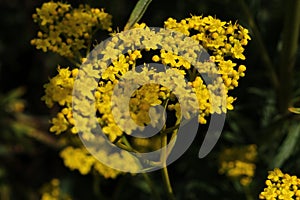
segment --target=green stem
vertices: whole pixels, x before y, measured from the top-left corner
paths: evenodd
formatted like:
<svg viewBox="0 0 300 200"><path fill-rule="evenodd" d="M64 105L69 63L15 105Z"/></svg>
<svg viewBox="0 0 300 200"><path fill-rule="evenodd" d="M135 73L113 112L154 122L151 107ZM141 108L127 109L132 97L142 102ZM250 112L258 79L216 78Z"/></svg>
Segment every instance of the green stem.
<svg viewBox="0 0 300 200"><path fill-rule="evenodd" d="M167 159L167 147L166 149L167 143L167 135L164 131L163 132L164 128L161 133L161 141L162 153L161 162L163 163L162 174L164 184L167 194L168 199L171 200L175 200L175 195L174 197L173 191L169 177L166 161Z"/></svg>
<svg viewBox="0 0 300 200"><path fill-rule="evenodd" d="M280 60L278 68L279 68L279 76L280 86L278 89L278 101L279 111L282 115L288 113L288 107L290 106L292 95L293 72L295 64L296 57L298 46L299 31L300 21L300 0L287 0L286 5L285 14L284 28L282 34L282 48L280 52Z"/></svg>
<svg viewBox="0 0 300 200"><path fill-rule="evenodd" d="M243 12L246 16L250 27L253 33L255 40L257 44L257 49L262 57L262 61L264 62L264 66L265 66L267 70L268 76L270 79L271 83L276 90L279 86L279 82L275 69L268 52L259 29L256 24L253 15L250 13L252 13L247 5L244 0L239 0L240 5Z"/></svg>
<svg viewBox="0 0 300 200"><path fill-rule="evenodd" d="M166 166L162 168L162 173L164 184L166 188L167 195L169 200L175 200L175 197L173 193L172 187L170 181L168 173L167 166Z"/></svg>

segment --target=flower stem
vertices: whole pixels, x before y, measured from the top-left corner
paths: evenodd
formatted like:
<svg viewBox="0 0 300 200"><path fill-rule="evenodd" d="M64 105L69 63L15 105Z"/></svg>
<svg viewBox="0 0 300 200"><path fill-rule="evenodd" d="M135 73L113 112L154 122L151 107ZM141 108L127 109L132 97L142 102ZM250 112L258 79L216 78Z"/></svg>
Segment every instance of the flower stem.
<svg viewBox="0 0 300 200"><path fill-rule="evenodd" d="M175 196L174 196L172 187L170 181L169 177L168 172L167 166L164 166L162 169L162 175L163 179L167 194L169 200L175 200Z"/></svg>
<svg viewBox="0 0 300 200"><path fill-rule="evenodd" d="M163 130L165 130L165 127L162 131L161 134L161 141L162 153L161 162L163 163L163 167L161 171L162 172L162 176L164 184L167 194L168 199L171 200L175 200L175 195L174 197L173 191L169 177L167 166L167 162L166 164L167 158L167 147L166 149L167 143L167 133L164 131Z"/></svg>

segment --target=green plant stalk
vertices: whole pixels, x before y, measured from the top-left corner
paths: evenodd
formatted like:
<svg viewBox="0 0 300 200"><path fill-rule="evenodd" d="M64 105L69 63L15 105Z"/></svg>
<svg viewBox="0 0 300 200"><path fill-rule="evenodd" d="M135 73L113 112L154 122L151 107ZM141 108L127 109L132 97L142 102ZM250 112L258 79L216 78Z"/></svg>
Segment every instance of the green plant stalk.
<svg viewBox="0 0 300 200"><path fill-rule="evenodd" d="M174 130L172 129L167 129L165 124L160 132L161 142L161 162L163 166L163 168L161 169L163 181L167 195L168 199L171 200L175 200L175 195L174 197L173 191L169 177L167 166L167 162L166 164L168 153L169 153L167 148L168 133L170 133ZM169 98L163 102L164 109L166 109L169 101ZM175 126L176 128L176 125Z"/></svg>
<svg viewBox="0 0 300 200"><path fill-rule="evenodd" d="M162 152L162 160L161 160L163 163L162 174L163 180L167 194L169 200L174 200L175 198L174 196L173 191L170 180L168 170L166 163L167 158L166 157L167 153L167 149L165 148L163 148L167 146L167 134L163 133L162 134L161 140Z"/></svg>
<svg viewBox="0 0 300 200"><path fill-rule="evenodd" d="M166 163L167 157L167 147L166 149L167 143L167 135L165 131L164 133L165 127L161 132L161 142L162 152L161 161L163 165L163 167L161 171L162 172L162 176L164 184L167 194L168 199L171 200L175 200L175 198L173 192L173 191L169 177L168 171Z"/></svg>
<svg viewBox="0 0 300 200"><path fill-rule="evenodd" d="M296 59L296 55L298 47L299 30L300 24L300 0L288 0L286 4L285 14L284 28L282 34L282 48L280 52L280 59L278 68L279 76L280 87L278 88L277 95L279 112L284 115L288 113L288 109L290 105L292 97L293 77L293 72L295 64Z"/></svg>
<svg viewBox="0 0 300 200"><path fill-rule="evenodd" d="M164 166L162 169L163 180L166 188L167 190L167 195L169 200L175 200L175 199L172 188L169 177L168 173L167 166Z"/></svg>
<svg viewBox="0 0 300 200"><path fill-rule="evenodd" d="M132 12L128 21L124 28L124 31L127 30L131 29L133 25L139 21L141 19L152 0L139 0L136 5Z"/></svg>
<svg viewBox="0 0 300 200"><path fill-rule="evenodd" d="M270 81L273 86L275 90L279 87L279 82L277 74L276 74L274 66L272 62L269 54L266 47L259 29L256 24L253 16L248 6L245 2L244 0L239 0L238 3L239 1L242 10L245 14L247 18L249 25L252 31L256 42L258 47L257 48L257 49L262 57L262 61L263 61L265 66L267 70L268 76L270 79Z"/></svg>

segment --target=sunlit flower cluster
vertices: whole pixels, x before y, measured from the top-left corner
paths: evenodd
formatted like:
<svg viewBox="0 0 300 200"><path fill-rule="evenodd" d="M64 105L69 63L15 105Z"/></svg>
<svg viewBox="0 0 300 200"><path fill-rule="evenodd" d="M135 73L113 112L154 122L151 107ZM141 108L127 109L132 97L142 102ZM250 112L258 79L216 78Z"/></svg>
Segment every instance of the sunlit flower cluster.
<svg viewBox="0 0 300 200"><path fill-rule="evenodd" d="M293 176L286 173L283 173L280 169L276 168L274 170L269 172L269 174L265 183L266 184L266 188L264 188L263 192L260 193L259 197L260 199L275 200L279 199L288 200L295 200L293 199L299 200L300 198L300 188L299 190L300 184L300 180L297 176Z"/></svg>
<svg viewBox="0 0 300 200"><path fill-rule="evenodd" d="M191 86L201 104L197 106L193 105L193 100L187 98L185 104L194 106L192 110L198 109L200 113L199 118L199 123L206 123L205 117L213 113L225 113L227 108L232 109L233 98L227 96L227 90L221 77L210 78L211 83L204 85L199 73L204 74L209 77L213 74L220 74L218 68L213 68L214 64L209 59L197 61L197 56L201 53L205 53L204 49L194 40L180 33L170 36L171 31L164 29L157 30L144 27L117 35L105 43L106 48L98 52L93 52L88 62L83 64L83 68L82 75L89 74L89 76L82 78L76 87L78 91L78 104L76 112L83 113L89 112L92 108L89 103L84 103L84 99L89 99L94 96L98 99L96 106L101 116L100 124L104 126L103 132L107 134L112 141L123 135L123 131L128 135L132 131L131 127L137 127L128 122L129 116L123 116L125 112L119 112L119 118L123 118L123 123L126 123L126 130L121 130L115 123L111 110L113 110L111 103L111 98L113 90L123 74L135 71L136 59L142 59L142 52L129 50L144 47L146 51L154 50L163 45L161 52L162 70L167 65L171 67L168 73L172 72L174 73L156 78L151 70L147 71L147 67L143 67L142 72L131 74L133 84L127 84L124 88L128 89L138 81L141 86L138 90L137 94L133 94L131 101L134 105L128 105L131 109L131 118L138 120L137 124L149 124L149 119L146 114L151 106L166 103L167 109L176 111L176 117L180 119L180 110L183 102L175 103L177 95L182 95L188 90L184 87ZM80 126L89 127L89 123L88 114L87 117L80 116ZM147 85L143 80L148 80L151 76L156 85ZM87 87L93 88L100 85L95 95ZM173 66L171 62L177 63L177 60L187 68L180 68L181 64L177 66ZM192 71L190 64L186 64L187 60L198 68ZM99 78L99 70L102 74L99 84L94 79ZM185 59L182 58L169 52L176 52L180 55L184 55ZM122 92L115 94L120 99L124 96ZM147 47L149 41L149 37L154 45ZM181 113L187 119L189 119L188 113ZM186 75L188 82L183 81ZM112 64L107 66L106 62L111 62ZM103 57L99 63L98 57ZM86 139L93 137L86 135ZM188 96L192 94L191 90ZM160 73L155 73L159 76ZM166 89L165 85L169 88Z"/></svg>
<svg viewBox="0 0 300 200"><path fill-rule="evenodd" d="M77 76L78 70L77 68L73 69L74 70L69 70L69 68L62 68L58 67L58 74L54 77L48 83L44 85L45 89L45 94L42 98L45 102L47 106L51 108L56 104L62 107L61 111L57 113L56 117L51 120L52 125L50 129L51 132L56 132L54 133L59 134L65 131L74 124L72 116L71 108L72 104L72 93L75 77ZM75 133L76 131L72 127L71 132Z"/></svg>
<svg viewBox="0 0 300 200"><path fill-rule="evenodd" d="M39 24L40 30L37 34L37 38L32 40L31 44L37 47L37 49L41 49L45 52L50 51L54 52L62 56L72 59L78 59L81 57L80 50L88 48L91 45L93 33L99 29L111 31L111 15L105 13L103 9L91 8L87 5L80 5L79 8L72 8L70 4L68 4L57 2L47 2L42 5L41 8L37 8L36 12L33 16L34 21Z"/></svg>
<svg viewBox="0 0 300 200"><path fill-rule="evenodd" d="M215 62L218 66L224 82L228 89L232 89L238 86L238 82L239 78L245 76L244 72L247 68L243 65L237 65L234 60L238 59L245 60L244 51L244 46L248 44L248 40L250 40L249 33L247 29L236 23L228 22L224 22L219 19L215 18L211 16L206 17L198 16L193 16L190 18L184 19L178 22L174 19L170 18L165 22L165 27L169 29L175 30L181 32L186 35L191 37L196 40L208 51L211 56L211 60Z"/></svg>
<svg viewBox="0 0 300 200"><path fill-rule="evenodd" d="M257 155L257 152L256 145L247 145L249 146L244 146L239 148L235 147L231 148L228 148L223 151L220 156L220 165L219 172L220 174L224 174L230 178L230 179L239 181L241 185L246 186L248 186L252 181L252 179L255 173L255 167L256 169L255 163Z"/></svg>
<svg viewBox="0 0 300 200"><path fill-rule="evenodd" d="M159 111L150 108L157 105L162 105L167 112L174 113L174 123L167 125L177 127L182 118L189 119L197 110L199 123L203 124L207 123L206 118L211 114L220 114L232 109L235 98L229 95L228 91L238 86L238 79L243 76L246 69L244 65L237 66L235 59L245 59L243 54L244 48L250 38L246 29L236 23L224 22L212 17L203 17L193 16L180 22L170 18L165 23L165 29L155 30L148 27L144 23L135 25L133 30L120 34L114 33L112 39L105 43L105 48L98 52L93 51L85 63L86 49L89 54L93 34L99 29L111 31L111 16L102 10L83 5L78 8L72 8L69 4L49 2L43 4L33 16L34 21L38 23L41 29L31 43L44 51L52 51L77 63L76 68L82 64L82 70L59 67L57 75L50 79L49 83L45 84L45 95L41 98L50 108L55 106L62 108L51 121L50 131L59 134L68 131L75 134L80 130L84 139L94 139L93 135L86 133L95 126L89 118L92 111L96 111L97 121L110 141L116 144L125 144L124 138L136 130L142 130L146 124L155 127L163 121ZM73 148L71 144L60 153L66 166L73 170L77 169L81 174L88 174L93 168L106 178L113 178L120 172L109 169L97 161L82 147ZM82 100L80 104L71 107L74 99L73 92L76 75L85 75L89 76L75 85L78 90L76 97ZM153 63L162 64L159 69L147 64L140 68L136 63L143 63L149 55ZM200 61L198 56L207 50L211 56L205 56ZM251 178L252 167L248 171L240 174ZM129 106L124 104L127 100L124 93L131 91L128 102ZM77 117L78 122L75 127L74 112L82 113ZM126 84L122 86L122 80L125 76L130 78ZM96 104L91 104L83 99L93 99ZM119 98L115 99L116 105L112 104L112 99L115 95ZM120 90L113 91L117 85L121 85ZM206 76L210 82L205 82L202 75ZM198 32L191 36L190 30ZM140 84L140 87L134 89L135 84ZM242 162L234 164L238 167ZM170 133L176 133L176 129Z"/></svg>

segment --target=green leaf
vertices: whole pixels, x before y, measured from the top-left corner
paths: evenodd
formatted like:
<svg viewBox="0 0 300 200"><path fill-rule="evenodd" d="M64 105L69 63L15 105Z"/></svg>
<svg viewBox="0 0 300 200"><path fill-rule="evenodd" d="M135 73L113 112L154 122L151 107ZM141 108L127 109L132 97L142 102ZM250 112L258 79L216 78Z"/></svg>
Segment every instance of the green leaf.
<svg viewBox="0 0 300 200"><path fill-rule="evenodd" d="M130 16L130 17L124 29L124 30L128 30L136 23L141 19L147 8L151 2L153 0L139 0L136 5Z"/></svg>
<svg viewBox="0 0 300 200"><path fill-rule="evenodd" d="M288 133L285 139L279 149L279 151L278 153L270 164L270 167L273 168L280 168L284 163L293 153L298 141L299 141L300 131L300 125L299 123L295 124L292 124L288 130Z"/></svg>

